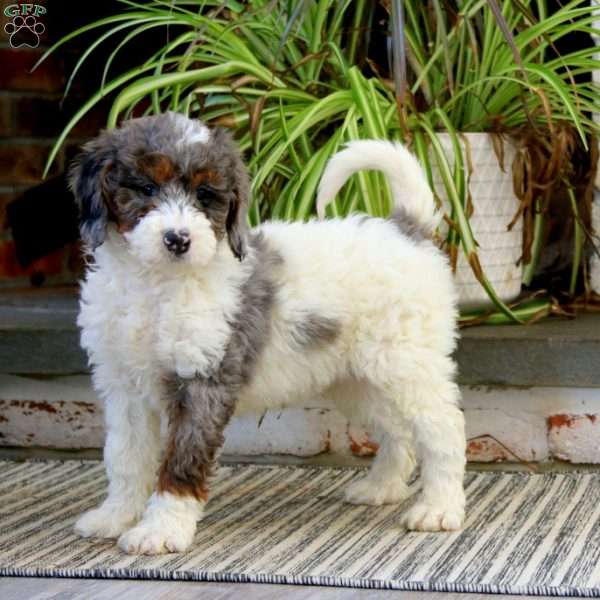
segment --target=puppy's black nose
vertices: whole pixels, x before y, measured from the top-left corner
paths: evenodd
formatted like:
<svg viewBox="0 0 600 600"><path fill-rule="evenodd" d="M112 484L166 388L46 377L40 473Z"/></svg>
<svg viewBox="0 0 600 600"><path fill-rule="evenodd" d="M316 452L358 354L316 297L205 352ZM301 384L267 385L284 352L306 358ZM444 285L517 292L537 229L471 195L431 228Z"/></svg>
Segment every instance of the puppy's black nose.
<svg viewBox="0 0 600 600"><path fill-rule="evenodd" d="M186 229L177 230L171 229L165 232L163 236L163 242L168 250L177 256L180 256L184 254L189 250L191 242L189 231Z"/></svg>

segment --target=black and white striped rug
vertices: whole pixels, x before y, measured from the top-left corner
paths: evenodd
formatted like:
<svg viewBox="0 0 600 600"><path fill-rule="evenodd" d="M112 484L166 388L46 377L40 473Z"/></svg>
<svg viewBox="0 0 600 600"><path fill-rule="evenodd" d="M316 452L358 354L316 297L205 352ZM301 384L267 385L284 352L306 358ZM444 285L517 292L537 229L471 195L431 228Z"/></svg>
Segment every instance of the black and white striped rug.
<svg viewBox="0 0 600 600"><path fill-rule="evenodd" d="M193 548L185 554L153 557L126 556L117 549L114 542L78 539L71 530L75 519L81 512L96 505L104 496L106 483L102 465L96 462L60 461L0 462L0 575L206 580L217 581L287 583L412 590L600 596L600 474L579 473L535 475L497 472L468 473L465 480L468 499L468 519L463 532L436 534L409 533L398 526L402 506L369 507L344 504L339 497L342 487L362 472L347 468L296 467L241 465L221 467L204 519L199 525Z"/></svg>

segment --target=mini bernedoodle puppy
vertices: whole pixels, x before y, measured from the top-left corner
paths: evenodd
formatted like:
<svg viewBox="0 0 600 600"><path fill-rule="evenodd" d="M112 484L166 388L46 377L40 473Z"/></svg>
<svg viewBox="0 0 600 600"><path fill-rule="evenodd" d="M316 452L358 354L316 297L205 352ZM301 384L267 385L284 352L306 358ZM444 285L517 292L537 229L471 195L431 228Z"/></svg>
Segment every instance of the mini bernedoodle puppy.
<svg viewBox="0 0 600 600"><path fill-rule="evenodd" d="M416 458L420 464L422 493L403 516L408 529L432 531L459 529L464 519L465 432L451 354L455 346L457 309L451 271L443 253L429 240L440 218L418 162L402 145L379 141L355 141L331 159L322 178L318 201L320 208L333 197L350 175L360 169L379 169L388 177L397 208L390 220L363 216L296 223L272 222L247 230L248 174L230 134L174 113L132 120L87 144L73 166L70 183L80 207L82 237L92 258L82 287L79 321L82 344L89 354L95 388L104 401L107 432L104 457L109 483L107 500L78 519L75 530L81 535L114 538L125 552L151 554L185 551L191 544L208 495L212 468L223 441L223 431L234 411L258 411L301 404L320 398L350 417L358 417L382 432L380 449L367 475L344 490L347 502L376 505L403 501ZM161 444L161 419L164 415L169 431Z"/></svg>

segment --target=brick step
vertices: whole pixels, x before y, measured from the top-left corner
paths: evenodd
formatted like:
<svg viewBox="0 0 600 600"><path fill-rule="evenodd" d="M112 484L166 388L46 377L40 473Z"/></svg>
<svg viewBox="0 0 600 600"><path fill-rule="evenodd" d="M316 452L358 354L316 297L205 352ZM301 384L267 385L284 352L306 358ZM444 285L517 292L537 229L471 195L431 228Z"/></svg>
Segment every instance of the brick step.
<svg viewBox="0 0 600 600"><path fill-rule="evenodd" d="M600 314L583 314L572 320L554 318L529 326L481 326L462 330L456 353L459 370L459 383L472 385L548 386L600 387ZM77 312L77 290L73 287L0 291L0 373L62 375L88 372L86 356L79 346L79 334L75 323Z"/></svg>
<svg viewBox="0 0 600 600"><path fill-rule="evenodd" d="M600 370L597 366L600 355L600 315L583 315L574 321L553 320L527 327L482 327L464 330L457 351L469 443L469 459L475 461L544 461L559 459L579 463L600 463ZM102 446L103 434L101 408L92 389L84 355L79 348L75 321L77 302L74 289L0 293L0 445L7 446L70 448L95 448ZM309 407L234 418L227 432L226 453L238 455L279 454L297 456L310 456L326 453L342 456L371 456L377 451L377 438L360 425L349 424L337 411L314 407Z"/></svg>
<svg viewBox="0 0 600 600"><path fill-rule="evenodd" d="M514 388L491 386L462 386L463 405L467 428L469 460L476 462L517 461L542 462L558 459L576 463L600 463L600 391L596 388L558 388L548 387ZM19 447L43 447L67 449L101 448L104 437L102 408L94 393L89 375L39 377L29 376L0 375L0 446ZM235 416L227 429L225 450L226 454L255 456L276 454L303 457L327 454L338 456L374 456L378 447L378 436L359 424L351 424L337 411L316 406L312 407L268 411L264 414Z"/></svg>

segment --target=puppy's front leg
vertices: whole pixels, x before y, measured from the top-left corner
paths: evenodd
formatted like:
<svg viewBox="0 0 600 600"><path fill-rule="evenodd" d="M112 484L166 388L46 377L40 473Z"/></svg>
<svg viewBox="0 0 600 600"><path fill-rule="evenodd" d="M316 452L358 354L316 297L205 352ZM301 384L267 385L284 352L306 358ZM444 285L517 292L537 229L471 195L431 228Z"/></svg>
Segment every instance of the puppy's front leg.
<svg viewBox="0 0 600 600"><path fill-rule="evenodd" d="M104 453L104 462L109 483L107 498L100 506L85 513L77 521L75 527L76 532L83 537L117 538L124 531L133 526L141 516L154 484L160 448L160 419L158 413L152 409L132 386L122 385L116 390L114 385L104 387L97 379L101 378L97 372L95 380L98 388L111 391L105 394L105 419L107 432Z"/></svg>
<svg viewBox="0 0 600 600"><path fill-rule="evenodd" d="M224 441L223 432L234 410L235 397L226 387L209 379L198 378L186 381L178 378L169 385L169 438L165 455L159 473L158 484L148 503L142 519L137 526L123 534L119 540L119 546L128 553L155 554L184 551L191 544L209 492L209 481L217 454Z"/></svg>

